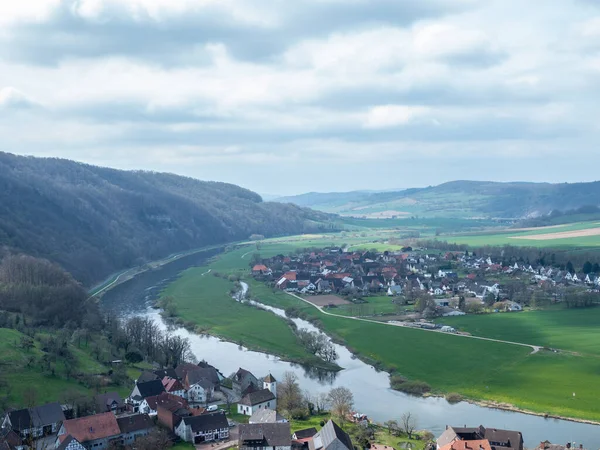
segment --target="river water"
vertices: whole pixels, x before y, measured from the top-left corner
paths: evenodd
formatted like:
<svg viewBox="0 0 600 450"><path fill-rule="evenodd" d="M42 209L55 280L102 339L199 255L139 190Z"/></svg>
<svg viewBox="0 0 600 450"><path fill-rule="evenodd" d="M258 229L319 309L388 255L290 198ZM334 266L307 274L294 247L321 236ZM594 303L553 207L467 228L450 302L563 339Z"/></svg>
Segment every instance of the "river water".
<svg viewBox="0 0 600 450"><path fill-rule="evenodd" d="M343 346L335 345L339 358L336 363L344 369L337 373L327 372L286 362L273 356L248 350L235 344L212 337L196 335L182 328L171 330L180 336L187 337L197 358L206 360L227 376L242 367L261 377L270 373L276 378L281 378L286 371L294 371L298 376L301 388L313 393L326 392L333 387L344 386L352 390L355 400L355 409L378 422L399 418L405 412L410 412L418 416L418 428L431 430L436 436L442 433L446 425L465 426L483 426L522 431L526 446L532 448L545 440L557 443L575 442L589 449L600 448L600 426L591 425L481 407L464 402L452 405L442 398L422 398L410 396L390 389L388 373L378 371L356 358ZM146 272L110 290L103 296L102 303L103 307L121 315L142 315L150 317L164 330L168 327L156 310L151 308L151 303L165 286L174 280L184 269L205 264L207 258L217 254L220 250L212 250L185 257L155 270ZM311 324L301 319L292 319L298 327L316 330ZM282 310L261 305L277 315L285 315Z"/></svg>

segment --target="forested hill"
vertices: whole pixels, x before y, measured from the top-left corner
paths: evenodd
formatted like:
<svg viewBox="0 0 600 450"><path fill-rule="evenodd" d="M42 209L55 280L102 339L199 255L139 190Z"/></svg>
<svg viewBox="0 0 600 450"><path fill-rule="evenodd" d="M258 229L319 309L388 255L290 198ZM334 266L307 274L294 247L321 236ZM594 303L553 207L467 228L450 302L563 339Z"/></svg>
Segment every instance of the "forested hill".
<svg viewBox="0 0 600 450"><path fill-rule="evenodd" d="M82 282L88 285L118 270L163 257L178 251L246 239L253 233L272 236L332 229L333 216L292 205L263 202L260 196L250 191L231 184L200 181L170 174L137 171L133 172L97 167L60 159L22 157L0 152L0 244L5 252L22 252L57 262Z"/></svg>
<svg viewBox="0 0 600 450"><path fill-rule="evenodd" d="M418 215L423 217L490 218L504 218L519 219L543 216L555 211L573 210L585 206L600 206L600 182L561 184L516 182L510 183L471 181L455 181L431 187L410 189L394 192L368 193L358 191L343 193L311 193L290 197L280 198L275 201L287 202L328 212L351 216L380 217L407 217Z"/></svg>

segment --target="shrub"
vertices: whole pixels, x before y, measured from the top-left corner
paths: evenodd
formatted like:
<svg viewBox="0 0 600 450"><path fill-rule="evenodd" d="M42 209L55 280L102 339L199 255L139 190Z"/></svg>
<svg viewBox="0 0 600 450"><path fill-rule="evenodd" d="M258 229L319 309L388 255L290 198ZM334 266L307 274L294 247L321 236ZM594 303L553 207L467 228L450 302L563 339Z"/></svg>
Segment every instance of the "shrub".
<svg viewBox="0 0 600 450"><path fill-rule="evenodd" d="M406 381L400 384L392 385L392 388L411 395L422 395L432 390L431 389L430 385L422 381L416 380L414 381Z"/></svg>
<svg viewBox="0 0 600 450"><path fill-rule="evenodd" d="M448 403L453 404L455 404L461 402L463 399L462 395L457 393L450 393L445 396L445 397Z"/></svg>

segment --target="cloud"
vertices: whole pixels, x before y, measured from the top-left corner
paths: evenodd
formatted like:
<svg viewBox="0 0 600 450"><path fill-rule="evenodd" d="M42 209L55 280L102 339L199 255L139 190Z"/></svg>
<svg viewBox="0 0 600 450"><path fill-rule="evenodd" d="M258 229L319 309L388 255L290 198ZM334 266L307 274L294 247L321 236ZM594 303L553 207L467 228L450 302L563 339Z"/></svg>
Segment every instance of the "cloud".
<svg viewBox="0 0 600 450"><path fill-rule="evenodd" d="M305 175L308 167L313 178L323 176L321 190L339 190L347 179L330 168L344 166L344 173L359 175L364 165L380 158L412 166L403 185L432 184L452 177L452 167L460 171L460 177L497 178L517 156L522 162L518 173L536 175L542 157L547 180L562 180L571 163L569 149L577 148L581 158L598 166L597 145L600 129L595 119L600 114L600 40L597 4L580 0L548 0L542 5L514 0L296 0L24 0L0 5L0 137L6 150L24 154L60 156L117 167L169 170L197 177L226 179L271 193L285 182L298 191L314 187ZM432 170L431 158L443 163L448 170ZM287 175L282 178L269 168L274 164ZM385 178L360 182L386 184Z"/></svg>
<svg viewBox="0 0 600 450"><path fill-rule="evenodd" d="M15 110L22 109L27 109L37 105L24 94L20 91L13 87L9 86L7 87L0 88L0 110L5 109L11 109Z"/></svg>

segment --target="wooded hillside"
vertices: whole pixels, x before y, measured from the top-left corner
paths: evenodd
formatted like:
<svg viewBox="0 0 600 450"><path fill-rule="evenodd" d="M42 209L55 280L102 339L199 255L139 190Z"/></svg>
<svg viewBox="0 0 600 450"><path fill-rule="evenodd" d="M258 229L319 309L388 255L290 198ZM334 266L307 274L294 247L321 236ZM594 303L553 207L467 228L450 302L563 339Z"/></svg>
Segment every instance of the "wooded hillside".
<svg viewBox="0 0 600 450"><path fill-rule="evenodd" d="M271 236L317 231L334 228L332 216L291 205L263 202L258 194L231 184L203 181L164 173L122 171L88 165L66 160L23 157L0 152L0 244L6 253L16 251L46 258L58 263L85 284L91 284L118 270L163 257L178 251L246 239L253 233Z"/></svg>

